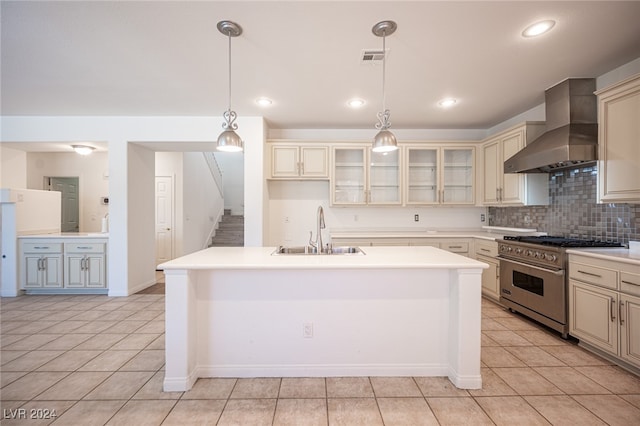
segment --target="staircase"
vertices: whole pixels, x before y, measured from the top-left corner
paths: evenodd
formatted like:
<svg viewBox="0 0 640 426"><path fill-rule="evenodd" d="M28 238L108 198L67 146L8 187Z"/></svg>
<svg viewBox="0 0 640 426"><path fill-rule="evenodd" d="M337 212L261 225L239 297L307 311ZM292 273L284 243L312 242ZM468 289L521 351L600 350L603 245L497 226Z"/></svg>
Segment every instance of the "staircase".
<svg viewBox="0 0 640 426"><path fill-rule="evenodd" d="M217 229L216 234L212 239L209 247L226 247L233 246L240 247L244 246L244 216L240 215L231 215L230 209L225 209L224 213Z"/></svg>

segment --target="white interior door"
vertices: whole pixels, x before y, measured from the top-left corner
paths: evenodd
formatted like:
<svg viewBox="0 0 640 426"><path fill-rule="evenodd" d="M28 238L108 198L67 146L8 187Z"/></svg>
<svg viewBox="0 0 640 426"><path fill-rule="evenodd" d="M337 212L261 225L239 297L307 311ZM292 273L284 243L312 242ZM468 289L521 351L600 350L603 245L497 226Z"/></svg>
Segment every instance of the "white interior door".
<svg viewBox="0 0 640 426"><path fill-rule="evenodd" d="M51 177L49 180L49 190L61 192L61 232L79 232L79 177Z"/></svg>
<svg viewBox="0 0 640 426"><path fill-rule="evenodd" d="M169 176L155 176L155 218L156 240L156 266L173 258L173 254L174 228L173 223L174 201L173 178Z"/></svg>

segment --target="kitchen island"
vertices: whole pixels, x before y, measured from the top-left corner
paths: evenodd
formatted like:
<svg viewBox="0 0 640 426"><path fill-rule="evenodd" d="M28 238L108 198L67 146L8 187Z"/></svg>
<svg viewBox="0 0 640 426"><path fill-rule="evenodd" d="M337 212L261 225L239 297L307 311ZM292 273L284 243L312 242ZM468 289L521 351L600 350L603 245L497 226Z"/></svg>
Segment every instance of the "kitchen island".
<svg viewBox="0 0 640 426"><path fill-rule="evenodd" d="M446 376L459 388L481 388L480 362L481 274L486 264L432 247L365 247L365 255L272 255L273 247L225 247L206 249L162 264L166 279L166 361L164 391L187 391L201 377L420 376Z"/></svg>

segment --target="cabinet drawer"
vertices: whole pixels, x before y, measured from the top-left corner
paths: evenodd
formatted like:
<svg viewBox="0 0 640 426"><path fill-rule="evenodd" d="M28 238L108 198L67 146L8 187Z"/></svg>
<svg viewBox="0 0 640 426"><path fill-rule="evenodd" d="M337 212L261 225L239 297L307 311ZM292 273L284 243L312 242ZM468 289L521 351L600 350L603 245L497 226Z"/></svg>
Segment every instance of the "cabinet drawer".
<svg viewBox="0 0 640 426"><path fill-rule="evenodd" d="M579 263L570 263L570 278L584 282L595 284L606 288L617 289L617 271Z"/></svg>
<svg viewBox="0 0 640 426"><path fill-rule="evenodd" d="M64 243L65 252L70 253L105 253L105 243L80 243L74 242L76 243Z"/></svg>
<svg viewBox="0 0 640 426"><path fill-rule="evenodd" d="M638 296L640 296L640 275L621 271L620 274L620 290L626 293Z"/></svg>
<svg viewBox="0 0 640 426"><path fill-rule="evenodd" d="M481 240L475 240L475 251L476 255L491 257L496 257L498 254L498 246L496 242L485 241Z"/></svg>
<svg viewBox="0 0 640 426"><path fill-rule="evenodd" d="M62 244L58 243L36 242L24 242L22 245L22 251L26 253L62 253Z"/></svg>
<svg viewBox="0 0 640 426"><path fill-rule="evenodd" d="M441 249L456 253L468 253L469 249L469 245L468 242L442 242L440 246Z"/></svg>

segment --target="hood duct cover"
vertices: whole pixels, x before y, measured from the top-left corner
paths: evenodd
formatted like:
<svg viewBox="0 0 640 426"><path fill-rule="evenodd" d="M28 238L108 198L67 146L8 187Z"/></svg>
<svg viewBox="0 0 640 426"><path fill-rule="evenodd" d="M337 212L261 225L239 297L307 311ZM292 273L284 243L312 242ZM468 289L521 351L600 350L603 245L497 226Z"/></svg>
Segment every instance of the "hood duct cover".
<svg viewBox="0 0 640 426"><path fill-rule="evenodd" d="M546 132L513 156L504 162L504 173L544 173L586 163L591 163L597 161L597 139L598 135L597 120L597 98L593 93L595 89L595 79L568 79L545 91Z"/></svg>

